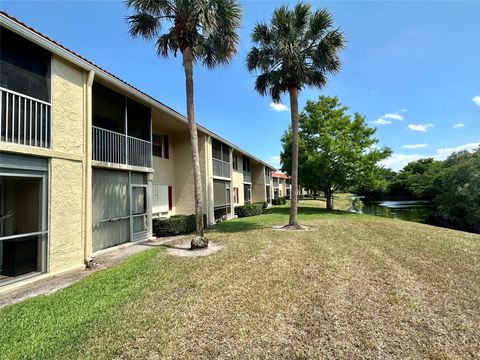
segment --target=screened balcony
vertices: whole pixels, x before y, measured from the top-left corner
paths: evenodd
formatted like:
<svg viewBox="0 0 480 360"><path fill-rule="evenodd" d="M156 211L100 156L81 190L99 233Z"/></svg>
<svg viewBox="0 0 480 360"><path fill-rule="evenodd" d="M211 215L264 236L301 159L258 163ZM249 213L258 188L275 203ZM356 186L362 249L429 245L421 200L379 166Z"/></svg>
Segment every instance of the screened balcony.
<svg viewBox="0 0 480 360"><path fill-rule="evenodd" d="M251 183L252 181L251 168L251 164L250 159L244 156L243 159L243 172L244 182Z"/></svg>
<svg viewBox="0 0 480 360"><path fill-rule="evenodd" d="M220 142L215 139L212 139L212 153L213 161L212 159L213 165L213 175L218 177L229 178L231 177L230 151L230 147Z"/></svg>
<svg viewBox="0 0 480 360"><path fill-rule="evenodd" d="M12 32L2 27L0 33L0 141L7 143L47 148L51 147L51 54L47 51Z"/></svg>
<svg viewBox="0 0 480 360"><path fill-rule="evenodd" d="M93 90L93 111L92 144L92 156L93 160L106 163L110 163L152 168L151 118L151 113L149 108L138 103L98 83L94 83Z"/></svg>

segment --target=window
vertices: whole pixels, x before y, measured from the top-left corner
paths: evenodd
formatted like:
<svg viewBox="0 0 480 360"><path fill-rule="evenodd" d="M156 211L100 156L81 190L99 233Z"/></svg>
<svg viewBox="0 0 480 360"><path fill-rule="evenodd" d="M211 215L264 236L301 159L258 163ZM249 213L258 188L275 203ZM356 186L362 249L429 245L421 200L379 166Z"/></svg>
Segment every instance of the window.
<svg viewBox="0 0 480 360"><path fill-rule="evenodd" d="M233 155L233 168L234 170L238 170L238 157L237 155Z"/></svg>
<svg viewBox="0 0 480 360"><path fill-rule="evenodd" d="M249 173L251 172L251 168L250 159L246 157L243 157L243 171Z"/></svg>
<svg viewBox="0 0 480 360"><path fill-rule="evenodd" d="M251 201L251 185L245 184L244 185L244 200L245 204L249 204Z"/></svg>
<svg viewBox="0 0 480 360"><path fill-rule="evenodd" d="M233 202L236 204L240 203L239 202L239 189L235 187L233 189Z"/></svg>
<svg viewBox="0 0 480 360"><path fill-rule="evenodd" d="M152 137L152 151L154 156L163 157L161 158L169 159L169 139L168 135L162 135L154 133Z"/></svg>
<svg viewBox="0 0 480 360"><path fill-rule="evenodd" d="M214 159L220 160L226 162L230 163L230 157L229 155L230 151L230 147L226 145L215 139L212 139L212 155Z"/></svg>
<svg viewBox="0 0 480 360"><path fill-rule="evenodd" d="M270 203L271 201L271 193L270 186L267 185L266 188L266 199L267 203Z"/></svg>
<svg viewBox="0 0 480 360"><path fill-rule="evenodd" d="M231 203L230 182L227 181L215 180L213 181L214 197L214 214L215 220L220 220L227 217L231 211Z"/></svg>

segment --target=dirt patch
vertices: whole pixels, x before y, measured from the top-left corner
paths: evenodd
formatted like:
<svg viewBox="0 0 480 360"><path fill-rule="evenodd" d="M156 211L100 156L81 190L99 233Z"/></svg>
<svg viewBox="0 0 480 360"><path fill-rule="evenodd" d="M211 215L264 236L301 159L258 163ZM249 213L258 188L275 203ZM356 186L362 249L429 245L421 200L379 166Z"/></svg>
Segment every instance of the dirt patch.
<svg viewBox="0 0 480 360"><path fill-rule="evenodd" d="M314 231L318 228L301 225L292 226L288 225L280 225L278 226L272 226L273 231L274 230L281 231L293 231L297 232L308 231Z"/></svg>
<svg viewBox="0 0 480 360"><path fill-rule="evenodd" d="M175 256L186 257L202 257L210 255L219 252L225 248L225 244L220 244L210 241L208 247L202 249L190 250L190 240L188 239L181 242L174 244L167 244L163 246L167 248L166 254Z"/></svg>

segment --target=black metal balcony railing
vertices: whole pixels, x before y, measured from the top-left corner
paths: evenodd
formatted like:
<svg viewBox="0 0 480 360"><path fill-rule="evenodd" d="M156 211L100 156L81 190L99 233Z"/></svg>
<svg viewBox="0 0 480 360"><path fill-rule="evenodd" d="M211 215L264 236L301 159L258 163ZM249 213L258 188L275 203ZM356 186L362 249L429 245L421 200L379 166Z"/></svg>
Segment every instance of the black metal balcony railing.
<svg viewBox="0 0 480 360"><path fill-rule="evenodd" d="M51 143L51 104L47 102L0 87L0 141L8 143L47 148L49 148Z"/></svg>

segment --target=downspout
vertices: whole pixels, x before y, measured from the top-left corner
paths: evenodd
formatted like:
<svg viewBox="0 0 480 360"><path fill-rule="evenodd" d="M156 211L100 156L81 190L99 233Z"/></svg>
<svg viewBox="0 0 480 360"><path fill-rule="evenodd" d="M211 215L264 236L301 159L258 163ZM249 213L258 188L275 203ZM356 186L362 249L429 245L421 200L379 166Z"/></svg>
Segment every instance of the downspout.
<svg viewBox="0 0 480 360"><path fill-rule="evenodd" d="M93 110L92 105L92 89L95 73L92 69L88 74L86 88L86 123L85 152L86 159L85 160L85 225L84 248L84 260L86 264L91 261L92 247L92 220L93 222L92 215L92 114Z"/></svg>
<svg viewBox="0 0 480 360"><path fill-rule="evenodd" d="M211 136L207 135L205 138L205 186L206 184L205 189L206 194L205 198L206 212L207 217L206 222L207 220L207 225L210 226L211 224L211 217L209 204L210 192L210 169L209 162L210 142Z"/></svg>

